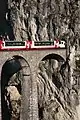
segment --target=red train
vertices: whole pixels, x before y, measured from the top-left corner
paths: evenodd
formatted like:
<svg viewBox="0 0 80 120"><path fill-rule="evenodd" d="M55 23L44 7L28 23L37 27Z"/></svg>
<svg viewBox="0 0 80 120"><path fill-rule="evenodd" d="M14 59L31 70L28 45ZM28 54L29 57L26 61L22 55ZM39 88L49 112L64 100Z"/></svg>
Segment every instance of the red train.
<svg viewBox="0 0 80 120"><path fill-rule="evenodd" d="M39 49L54 49L61 48L65 48L65 41L61 40L60 42L60 40L48 41L28 41L30 40L22 41L8 41L0 40L0 50L26 50Z"/></svg>

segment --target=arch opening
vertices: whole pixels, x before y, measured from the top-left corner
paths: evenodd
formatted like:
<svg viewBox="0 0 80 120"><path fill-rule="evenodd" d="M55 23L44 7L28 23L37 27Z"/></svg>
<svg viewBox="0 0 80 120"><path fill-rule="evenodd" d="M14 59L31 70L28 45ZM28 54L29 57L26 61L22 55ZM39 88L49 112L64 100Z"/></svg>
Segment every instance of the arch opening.
<svg viewBox="0 0 80 120"><path fill-rule="evenodd" d="M61 67L65 62L64 57L63 59L60 55L56 54L50 54L46 56L40 61L38 68L38 77L37 82L38 98L38 107L39 115L39 119L42 120L46 119L46 120L50 119L48 120L56 119L55 117L58 111L58 108L60 107L60 103L62 106L62 103L60 102L62 102L58 97L59 90L60 92L64 84L64 81L60 72L61 68Z"/></svg>
<svg viewBox="0 0 80 120"><path fill-rule="evenodd" d="M29 116L29 112L27 112L25 115L25 111L30 111L29 110L30 104L29 96L30 98L31 90L31 72L30 67L26 60L23 57L16 55L6 61L3 66L2 68L1 75L1 104L2 116L2 120L6 120L7 117L7 120L16 120L25 119L25 116L28 120ZM23 109L20 108L23 107ZM26 102L27 100L27 104Z"/></svg>
<svg viewBox="0 0 80 120"><path fill-rule="evenodd" d="M42 60L43 61L47 59L54 59L58 61L59 62L64 62L65 61L64 58L57 54L52 54L54 53L50 54L44 57Z"/></svg>

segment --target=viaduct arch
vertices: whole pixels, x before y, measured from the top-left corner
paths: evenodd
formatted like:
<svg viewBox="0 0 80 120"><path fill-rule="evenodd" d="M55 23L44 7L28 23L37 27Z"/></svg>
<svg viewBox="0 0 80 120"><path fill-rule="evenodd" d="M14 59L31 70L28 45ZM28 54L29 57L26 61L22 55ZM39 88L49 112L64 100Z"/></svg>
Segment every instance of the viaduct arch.
<svg viewBox="0 0 80 120"><path fill-rule="evenodd" d="M29 100L31 93L31 71L29 65L25 59L20 56L13 56L13 57L7 60L4 64L2 68L1 75L1 101L2 119L5 120L6 120L7 117L7 120L17 119L15 118L20 119L25 119L25 118L29 119L29 114L31 113L27 112L26 111L26 115L25 112L26 110L29 111L30 105L30 98ZM24 108L20 111L21 104L23 107Z"/></svg>
<svg viewBox="0 0 80 120"><path fill-rule="evenodd" d="M18 59L22 58L26 60L29 65L31 72L31 80L32 78L31 83L31 87L32 91L30 97L30 104L29 108L30 106L29 120L38 120L38 113L37 98L37 87L36 83L37 79L37 69L39 64L41 60L43 60L47 58L51 58L51 57L59 61L60 62L61 60L61 62L65 61L66 57L66 50L61 49L60 51L59 49L57 50L53 49L55 50L44 50L38 51L40 50L28 51L6 51L0 52L1 57L0 60L0 74L1 76L1 71L2 67L8 58L12 58L12 56L13 56ZM23 59L21 63L22 65L23 61ZM25 83L24 85L26 85ZM26 97L25 98L26 100Z"/></svg>

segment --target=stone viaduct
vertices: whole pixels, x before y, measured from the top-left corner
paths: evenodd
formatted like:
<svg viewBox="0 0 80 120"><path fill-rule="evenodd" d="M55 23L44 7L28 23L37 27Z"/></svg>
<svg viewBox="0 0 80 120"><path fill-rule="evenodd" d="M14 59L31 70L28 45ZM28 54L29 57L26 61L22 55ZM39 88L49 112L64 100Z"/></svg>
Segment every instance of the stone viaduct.
<svg viewBox="0 0 80 120"><path fill-rule="evenodd" d="M30 51L32 50L26 51L0 51L0 76L1 78L1 74L2 68L5 62L10 58L14 56L19 56L25 60L29 66L29 69L27 70L28 69L26 69L28 74L31 74L29 75L31 76L30 80L31 78L31 82L30 83L27 79L28 79L28 76L26 75L24 75L25 79L26 79L24 83L23 86L23 88L25 92L23 96L22 107L23 105L22 109L23 107L22 113L20 119L21 120L38 120L38 107L37 92L37 87L36 83L37 79L37 71L40 61L46 57L47 59L47 56L51 58L57 59L58 61L62 60L66 60L66 49L50 49L46 50L36 50ZM28 71L30 68L30 72ZM23 60L22 63L20 64L23 64ZM24 118L28 117L27 118L27 119ZM28 103L26 102L29 101ZM9 72L9 69L8 70ZM1 117L0 119L1 120Z"/></svg>

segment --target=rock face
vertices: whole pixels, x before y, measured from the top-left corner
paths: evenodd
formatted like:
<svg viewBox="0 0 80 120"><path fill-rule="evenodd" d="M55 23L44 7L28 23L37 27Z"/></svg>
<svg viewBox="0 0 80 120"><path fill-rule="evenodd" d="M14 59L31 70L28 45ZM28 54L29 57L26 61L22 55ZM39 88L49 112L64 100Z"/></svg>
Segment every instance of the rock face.
<svg viewBox="0 0 80 120"><path fill-rule="evenodd" d="M68 68L66 67L70 67L66 64L66 65L65 69L63 64L61 68L59 64L58 65L57 67L54 67L55 61L54 59L48 60L50 59L43 61L42 61L39 66L38 79L38 102L39 112L39 116L40 120L78 120L80 119L79 116L79 91L80 93L79 84L79 78L76 76L74 76L73 80L70 76L70 80L68 77L69 77Z"/></svg>
<svg viewBox="0 0 80 120"><path fill-rule="evenodd" d="M29 39L37 41L40 40L52 40L56 38L70 40L70 42L73 46L73 42L79 41L76 39L80 37L79 33L80 25L79 19L80 20L79 16L80 12L80 2L75 0L76 1L70 0L50 0L32 0L34 1L28 0L8 0L8 9L9 13L8 16L8 20L10 21L13 28L15 38L18 39Z"/></svg>
<svg viewBox="0 0 80 120"><path fill-rule="evenodd" d="M8 9L6 13L7 15L6 21L8 21L12 27L13 29L13 34L16 40L24 40L29 39L35 41L44 41L58 39L62 39L66 41L67 45L66 51L67 55L66 62L63 64L61 64L57 61L56 63L54 59L49 59L42 61L41 62L39 66L39 71L37 83L38 87L38 98L39 116L39 120L80 120L80 113L79 115L80 107L80 80L79 82L80 76L80 56L78 50L79 52L80 38L80 1L78 0L27 0L8 0Z"/></svg>
<svg viewBox="0 0 80 120"><path fill-rule="evenodd" d="M8 87L7 88L7 93L6 98L7 96L7 104L9 109L10 107L10 102L11 104L11 120L16 120L20 118L20 112L21 100L21 96L18 91L16 87L14 86L10 86ZM10 100L8 99L10 96Z"/></svg>

